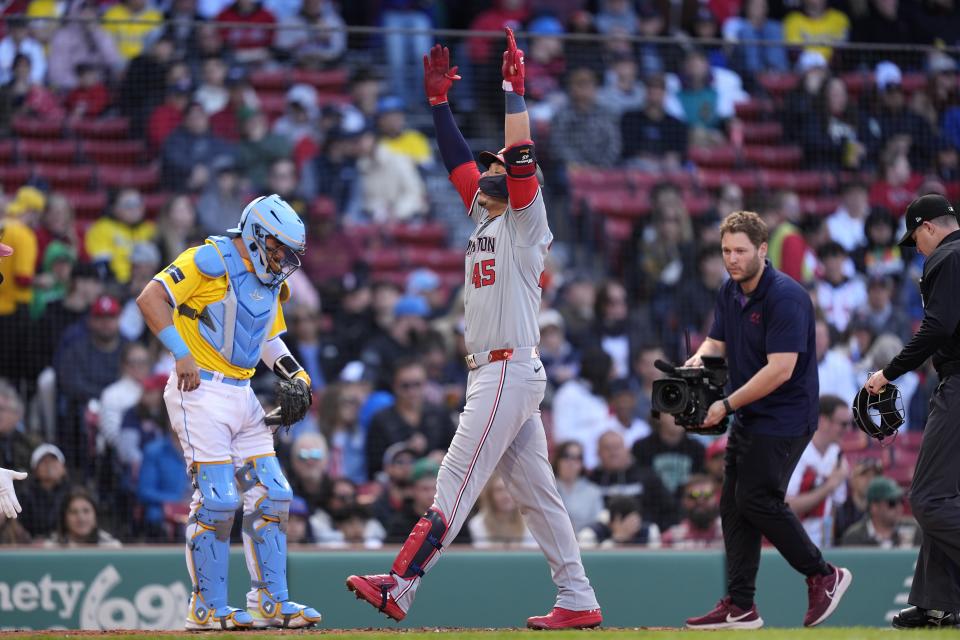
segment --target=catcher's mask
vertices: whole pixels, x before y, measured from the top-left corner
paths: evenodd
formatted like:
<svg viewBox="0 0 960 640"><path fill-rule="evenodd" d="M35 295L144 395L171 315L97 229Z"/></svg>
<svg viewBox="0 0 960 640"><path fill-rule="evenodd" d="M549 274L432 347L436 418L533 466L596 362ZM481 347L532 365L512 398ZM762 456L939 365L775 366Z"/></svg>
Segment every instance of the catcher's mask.
<svg viewBox="0 0 960 640"><path fill-rule="evenodd" d="M871 394L864 386L860 389L853 402L852 409L854 421L861 430L871 437L881 441L896 434L898 429L904 422L904 409L902 397L898 388L893 383L887 383L881 390L879 394Z"/></svg>

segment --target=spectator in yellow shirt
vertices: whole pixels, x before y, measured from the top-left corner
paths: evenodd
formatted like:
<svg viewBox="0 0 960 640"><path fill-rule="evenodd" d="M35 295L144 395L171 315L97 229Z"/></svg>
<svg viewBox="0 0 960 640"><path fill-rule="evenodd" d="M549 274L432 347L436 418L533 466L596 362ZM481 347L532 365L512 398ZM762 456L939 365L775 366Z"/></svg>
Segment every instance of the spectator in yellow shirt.
<svg viewBox="0 0 960 640"><path fill-rule="evenodd" d="M383 144L392 151L408 157L419 167L432 164L432 153L430 144L426 136L418 130L407 127L404 114L405 105L403 99L396 96L388 95L379 99L377 107L377 125Z"/></svg>
<svg viewBox="0 0 960 640"><path fill-rule="evenodd" d="M9 205L0 216L0 256L5 259L0 260L0 353L4 352L2 346L23 344L27 323L28 306L31 300L32 284L35 273L37 248L36 237L30 228L11 214ZM0 356L0 378L5 378L15 383L24 376L27 358L12 357L8 348L4 356Z"/></svg>
<svg viewBox="0 0 960 640"><path fill-rule="evenodd" d="M793 45L807 45L804 51L817 51L829 61L834 51L830 44L846 42L849 38L850 21L846 14L833 8L827 8L827 0L803 0L803 11L795 11L788 13L783 22L784 39L786 43Z"/></svg>
<svg viewBox="0 0 960 640"><path fill-rule="evenodd" d="M161 25L163 17L160 11L149 5L148 0L122 0L105 12L102 17L103 27L115 40L120 54L128 61L140 55L144 48L146 41L154 30L158 29Z"/></svg>
<svg viewBox="0 0 960 640"><path fill-rule="evenodd" d="M126 188L118 191L113 201L109 215L98 219L88 230L85 239L86 251L93 261L108 263L111 271L118 282L125 283L131 278L131 256L134 245L140 242L152 242L156 234L156 227L152 221L144 220L145 208L142 196L136 189Z"/></svg>

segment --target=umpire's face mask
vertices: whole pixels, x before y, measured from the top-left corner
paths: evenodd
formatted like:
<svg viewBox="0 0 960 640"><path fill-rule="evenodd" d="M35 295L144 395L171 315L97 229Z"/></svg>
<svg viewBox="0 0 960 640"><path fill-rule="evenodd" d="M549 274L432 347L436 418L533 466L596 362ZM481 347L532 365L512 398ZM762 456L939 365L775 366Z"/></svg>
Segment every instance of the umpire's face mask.
<svg viewBox="0 0 960 640"><path fill-rule="evenodd" d="M489 197L495 198L504 201L508 201L507 179L506 173L493 175L481 176L479 179L479 187L480 191Z"/></svg>

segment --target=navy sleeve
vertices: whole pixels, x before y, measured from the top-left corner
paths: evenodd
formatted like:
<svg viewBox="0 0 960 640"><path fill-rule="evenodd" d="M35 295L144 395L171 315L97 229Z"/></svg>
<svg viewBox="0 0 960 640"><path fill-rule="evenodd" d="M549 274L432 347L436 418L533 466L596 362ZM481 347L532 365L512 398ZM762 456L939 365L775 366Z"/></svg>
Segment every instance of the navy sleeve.
<svg viewBox="0 0 960 640"><path fill-rule="evenodd" d="M442 103L431 108L437 137L437 142L441 158L448 172L452 173L454 169L465 163L473 161L473 155L454 119L449 103Z"/></svg>
<svg viewBox="0 0 960 640"><path fill-rule="evenodd" d="M800 353L806 351L807 335L805 329L808 325L810 318L810 307L792 299L784 299L771 304L767 311L765 338L766 353Z"/></svg>

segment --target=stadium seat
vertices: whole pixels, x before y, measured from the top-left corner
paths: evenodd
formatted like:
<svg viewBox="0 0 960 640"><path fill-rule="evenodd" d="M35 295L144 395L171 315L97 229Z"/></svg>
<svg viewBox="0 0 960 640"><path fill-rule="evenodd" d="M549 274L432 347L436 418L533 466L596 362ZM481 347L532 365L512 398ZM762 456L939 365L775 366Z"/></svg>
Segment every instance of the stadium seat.
<svg viewBox="0 0 960 640"><path fill-rule="evenodd" d="M568 171L568 179L572 188L589 190L594 189L600 189L619 188L624 186L627 181L627 173L622 170L616 169L598 169L586 167L579 167Z"/></svg>
<svg viewBox="0 0 960 640"><path fill-rule="evenodd" d="M896 445L898 449L903 449L913 451L919 451L920 447L922 443L923 433L918 431L900 431L897 436Z"/></svg>
<svg viewBox="0 0 960 640"><path fill-rule="evenodd" d="M457 248L455 249L421 249L409 251L407 254L408 263L412 266L417 267L425 267L440 272L463 272L464 266L464 253L462 249Z"/></svg>
<svg viewBox="0 0 960 640"><path fill-rule="evenodd" d="M289 70L283 69L264 69L252 72L249 77L250 84L258 93L262 91L282 91L286 89L290 81L290 74Z"/></svg>
<svg viewBox="0 0 960 640"><path fill-rule="evenodd" d="M650 213L651 207L647 194L641 193L635 194L631 191L624 189L623 190L598 192L592 193L586 202L592 211L600 215L631 219L644 216Z"/></svg>
<svg viewBox="0 0 960 640"><path fill-rule="evenodd" d="M730 146L723 147L710 148L702 147L694 147L689 150L689 157L691 161L699 167L714 168L732 168L738 163L738 155L737 150Z"/></svg>
<svg viewBox="0 0 960 640"><path fill-rule="evenodd" d="M15 191L30 179L31 173L30 167L25 165L8 165L4 164L0 166L0 183L5 191L10 192Z"/></svg>
<svg viewBox="0 0 960 640"><path fill-rule="evenodd" d="M84 189L89 186L94 174L94 167L86 164L74 165L44 164L36 164L34 168L34 175L48 182L53 189Z"/></svg>
<svg viewBox="0 0 960 640"><path fill-rule="evenodd" d="M761 185L761 181L755 171L731 171L719 169L700 169L697 173L698 181L701 188L711 190L717 190L728 184L732 183L738 185L743 191L748 192L756 191Z"/></svg>
<svg viewBox="0 0 960 640"><path fill-rule="evenodd" d="M801 208L805 213L822 217L827 216L836 211L840 204L840 198L837 196L822 196L824 197L801 198Z"/></svg>
<svg viewBox="0 0 960 640"><path fill-rule="evenodd" d="M83 140L80 145L81 154L87 159L97 163L111 164L124 163L137 163L144 157L145 145L142 140Z"/></svg>
<svg viewBox="0 0 960 640"><path fill-rule="evenodd" d="M926 87L928 82L927 77L925 74L917 72L913 72L909 73L904 73L902 77L902 88L906 94L910 94L922 90Z"/></svg>
<svg viewBox="0 0 960 640"><path fill-rule="evenodd" d="M772 121L768 122L758 122L744 121L743 128L744 140L746 144L775 144L781 141L783 136L783 125L779 122Z"/></svg>
<svg viewBox="0 0 960 640"><path fill-rule="evenodd" d="M626 180L626 184L636 190L648 191L660 183L669 183L674 185L683 190L688 190L693 187L694 181L694 176L689 172L683 171L666 174L652 173L638 169L628 169L625 174Z"/></svg>
<svg viewBox="0 0 960 640"><path fill-rule="evenodd" d="M144 167L125 165L101 165L97 167L97 180L101 186L113 189L120 188L135 188L142 191L152 191L158 186L160 179L160 167L158 162Z"/></svg>
<svg viewBox="0 0 960 640"><path fill-rule="evenodd" d="M0 163L8 164L8 163L12 162L16 154L16 144L14 140L0 140Z"/></svg>
<svg viewBox="0 0 960 640"><path fill-rule="evenodd" d="M440 248L444 246L447 233L446 226L441 223L424 223L422 224L400 224L386 225L383 232L387 238L392 238L395 243L406 246L425 247L435 247Z"/></svg>
<svg viewBox="0 0 960 640"><path fill-rule="evenodd" d="M108 203L107 193L101 191L79 191L75 192L63 192L74 210L75 214L78 218L85 218L89 219L98 217L104 213Z"/></svg>
<svg viewBox="0 0 960 640"><path fill-rule="evenodd" d="M631 237L634 226L633 222L629 219L608 217L604 219L603 229L604 233L603 241L606 245L612 242L616 244L621 244Z"/></svg>
<svg viewBox="0 0 960 640"><path fill-rule="evenodd" d="M151 219L155 219L162 209L174 195L166 192L158 192L156 193L149 193L143 194L143 199L147 217Z"/></svg>
<svg viewBox="0 0 960 640"><path fill-rule="evenodd" d="M773 104L769 99L759 98L752 98L749 100L735 104L735 116L746 121L756 120L760 120L772 114L773 110Z"/></svg>
<svg viewBox="0 0 960 640"><path fill-rule="evenodd" d="M14 135L20 138L56 139L62 137L63 127L62 120L40 120L30 116L19 116L13 119L12 128Z"/></svg>
<svg viewBox="0 0 960 640"><path fill-rule="evenodd" d="M818 171L765 170L761 170L759 174L760 179L768 190L772 191L786 189L796 191L802 194L818 194L823 192L828 186L822 173Z"/></svg>
<svg viewBox="0 0 960 640"><path fill-rule="evenodd" d="M369 251L364 254L364 260L369 266L374 273L378 273L399 270L405 263L405 257L404 253L401 249L391 248L380 248L378 249Z"/></svg>
<svg viewBox="0 0 960 640"><path fill-rule="evenodd" d="M711 196L704 194L684 194L684 203L691 217L698 217L706 213L712 209L714 205L714 201Z"/></svg>
<svg viewBox="0 0 960 640"><path fill-rule="evenodd" d="M76 158L76 145L74 141L64 140L21 139L18 146L19 154L24 160L35 162L61 163L66 164L74 162Z"/></svg>
<svg viewBox="0 0 960 640"><path fill-rule="evenodd" d="M129 120L124 117L115 116L98 119L79 120L72 125L73 132L79 137L85 139L90 139L121 140L127 137L129 130Z"/></svg>
<svg viewBox="0 0 960 640"><path fill-rule="evenodd" d="M345 67L327 70L315 70L295 69L292 73L292 82L308 84L323 92L337 93L341 91L346 87L348 80L348 71Z"/></svg>
<svg viewBox="0 0 960 640"><path fill-rule="evenodd" d="M803 158L803 152L801 147L793 145L784 146L776 145L750 145L744 147L743 154L746 161L752 164L762 167L780 168L793 167L799 165Z"/></svg>
<svg viewBox="0 0 960 640"><path fill-rule="evenodd" d="M284 93L259 91L257 94L261 109L271 120L282 114L286 106L286 98Z"/></svg>
<svg viewBox="0 0 960 640"><path fill-rule="evenodd" d="M840 444L841 449L844 453L856 451L860 451L866 448L869 443L867 435L858 429L850 429L845 431L841 439Z"/></svg>
<svg viewBox="0 0 960 640"><path fill-rule="evenodd" d="M759 75L757 79L760 86L772 97L778 100L798 86L799 82L799 76L793 73L768 72Z"/></svg>

